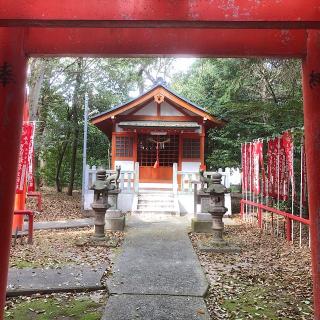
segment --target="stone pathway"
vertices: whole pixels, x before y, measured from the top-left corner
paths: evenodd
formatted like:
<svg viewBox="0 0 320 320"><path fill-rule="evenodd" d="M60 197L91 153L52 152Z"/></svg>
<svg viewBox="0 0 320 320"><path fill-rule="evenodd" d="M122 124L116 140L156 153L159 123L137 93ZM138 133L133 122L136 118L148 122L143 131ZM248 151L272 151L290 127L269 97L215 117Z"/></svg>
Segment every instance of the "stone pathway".
<svg viewBox="0 0 320 320"><path fill-rule="evenodd" d="M64 266L60 268L25 268L23 269L11 268L8 275L7 296L11 296L30 295L36 293L70 292L75 291L100 290L106 287L102 285L101 280L108 265L101 265L96 267L86 266L77 266L71 265L69 266Z"/></svg>
<svg viewBox="0 0 320 320"><path fill-rule="evenodd" d="M143 216L138 215L128 218L128 232L120 255L113 268L113 275L107 281L109 291L111 295L106 307L103 319L108 320L137 319L151 320L168 319L182 320L195 319L210 319L203 298L207 291L208 284L197 257L187 234L188 222L186 218L165 216Z"/></svg>

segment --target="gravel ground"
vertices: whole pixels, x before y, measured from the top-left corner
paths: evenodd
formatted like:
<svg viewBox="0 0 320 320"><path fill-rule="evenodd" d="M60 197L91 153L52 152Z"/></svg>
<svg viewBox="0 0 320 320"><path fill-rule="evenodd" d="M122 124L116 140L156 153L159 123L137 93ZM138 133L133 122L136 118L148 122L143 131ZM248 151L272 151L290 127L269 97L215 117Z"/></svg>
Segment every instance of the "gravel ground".
<svg viewBox="0 0 320 320"><path fill-rule="evenodd" d="M258 228L245 224L241 224L237 226L227 226L225 238L242 249L241 253L225 254L207 253L199 252L196 245L199 241L208 239L209 235L189 234L210 283L210 288L206 303L212 319L270 319L282 319L309 320L313 319L312 304L312 287L310 269L310 250L306 247L300 248L292 245L281 239L277 239L267 234L262 234Z"/></svg>

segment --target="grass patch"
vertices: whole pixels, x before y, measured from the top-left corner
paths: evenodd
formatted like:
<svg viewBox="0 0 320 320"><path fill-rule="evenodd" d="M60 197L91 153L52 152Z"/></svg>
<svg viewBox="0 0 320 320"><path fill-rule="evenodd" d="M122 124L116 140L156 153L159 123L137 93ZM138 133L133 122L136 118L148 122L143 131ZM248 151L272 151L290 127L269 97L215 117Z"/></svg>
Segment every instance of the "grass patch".
<svg viewBox="0 0 320 320"><path fill-rule="evenodd" d="M97 303L90 299L86 298L72 298L67 300L51 298L39 298L26 302L22 302L18 304L12 309L6 313L5 319L8 320L14 319L33 320L57 320L61 319L76 320L100 320L102 316L102 309L101 311L102 304Z"/></svg>
<svg viewBox="0 0 320 320"><path fill-rule="evenodd" d="M14 267L19 269L28 268L41 267L41 266L29 261L23 260L18 260L14 261L11 265L11 267Z"/></svg>
<svg viewBox="0 0 320 320"><path fill-rule="evenodd" d="M293 319L292 316L297 316L303 314L310 315L310 309L308 305L303 302L295 305L290 299L287 294L282 295L280 294L275 294L275 288L269 287L267 288L257 285L244 288L234 297L230 299L225 299L222 304L222 307L230 313L232 319L253 319L257 320L261 319L276 320L280 319L285 320ZM287 317L283 316L282 310L290 311L291 316Z"/></svg>

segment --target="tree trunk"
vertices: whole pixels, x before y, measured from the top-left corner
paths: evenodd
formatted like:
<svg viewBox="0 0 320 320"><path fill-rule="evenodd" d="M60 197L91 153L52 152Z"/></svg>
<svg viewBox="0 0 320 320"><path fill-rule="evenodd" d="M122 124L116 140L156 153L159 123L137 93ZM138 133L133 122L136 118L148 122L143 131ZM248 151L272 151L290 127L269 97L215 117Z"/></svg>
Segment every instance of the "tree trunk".
<svg viewBox="0 0 320 320"><path fill-rule="evenodd" d="M73 99L72 112L73 130L72 153L71 161L70 166L70 174L68 190L67 195L72 196L73 194L74 183L75 177L77 157L77 153L79 137L79 126L78 111L80 107L82 94L81 93L83 77L83 58L78 58L77 67L77 72L75 88Z"/></svg>
<svg viewBox="0 0 320 320"><path fill-rule="evenodd" d="M68 195L71 196L73 195L74 181L76 168L77 152L79 136L79 128L75 128L74 131L74 138L72 146L72 155L71 162L70 175L70 179L68 189Z"/></svg>
<svg viewBox="0 0 320 320"><path fill-rule="evenodd" d="M56 191L58 192L62 192L62 186L60 178L61 171L63 160L64 157L66 152L70 135L69 133L66 140L63 144L61 152L59 152L57 161L56 176L55 175Z"/></svg>
<svg viewBox="0 0 320 320"><path fill-rule="evenodd" d="M40 110L44 104L39 102L41 93L41 89L44 81L46 70L47 61L43 59L32 59L30 66L31 79L29 85L30 89L29 96L29 107L30 121L34 121L39 120L39 116ZM36 153L34 159L34 166L35 186L37 190L42 184L39 174L36 174L40 165L41 161L39 156L41 152L40 147L40 142L38 145L38 150L35 150ZM45 126L41 126L41 131L38 135L38 130L36 130L36 135L40 137L41 137Z"/></svg>
<svg viewBox="0 0 320 320"><path fill-rule="evenodd" d="M46 69L47 61L43 59L33 59L33 60L31 64L31 72L34 76L30 84L29 104L30 116L30 121L34 121L38 119L39 110L40 106L39 101L40 95Z"/></svg>

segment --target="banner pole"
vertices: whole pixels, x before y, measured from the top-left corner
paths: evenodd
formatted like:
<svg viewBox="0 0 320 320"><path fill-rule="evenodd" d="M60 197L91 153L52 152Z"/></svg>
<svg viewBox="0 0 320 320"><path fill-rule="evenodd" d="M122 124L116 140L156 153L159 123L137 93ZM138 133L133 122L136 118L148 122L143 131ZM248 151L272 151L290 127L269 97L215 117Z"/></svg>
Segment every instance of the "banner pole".
<svg viewBox="0 0 320 320"><path fill-rule="evenodd" d="M277 208L279 211L280 207L280 136L278 136L277 139L278 140L277 143ZM279 234L279 218L277 214L277 227L276 231L277 237Z"/></svg>
<svg viewBox="0 0 320 320"><path fill-rule="evenodd" d="M302 214L303 198L303 183L304 183L303 179L303 175L304 157L304 139L302 135L301 140L301 144L300 148L301 152L300 159L300 189L299 214L300 218L302 218ZM302 225L300 221L299 226L299 242L300 248L302 245Z"/></svg>
<svg viewBox="0 0 320 320"><path fill-rule="evenodd" d="M292 152L291 157L292 157L291 162L292 160L291 185L291 202L292 208L291 212L293 216L294 213L294 192L295 192L294 188L295 184L294 169L294 149L295 151L294 145L294 141L293 128L291 131L292 148ZM291 236L292 244L294 241L294 221L292 218L291 223Z"/></svg>

